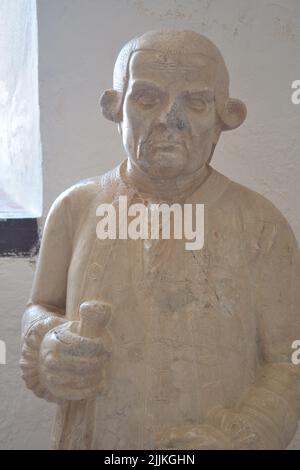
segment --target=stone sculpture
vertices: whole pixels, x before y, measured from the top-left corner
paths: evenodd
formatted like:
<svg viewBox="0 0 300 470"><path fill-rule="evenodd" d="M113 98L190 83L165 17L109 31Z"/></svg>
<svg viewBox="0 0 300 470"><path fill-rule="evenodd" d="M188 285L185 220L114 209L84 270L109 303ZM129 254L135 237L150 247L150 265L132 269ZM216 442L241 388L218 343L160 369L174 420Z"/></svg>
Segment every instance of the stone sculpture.
<svg viewBox="0 0 300 470"><path fill-rule="evenodd" d="M299 388L300 367L291 362L293 340L300 339L300 260L297 242L286 220L272 204L259 194L232 181L212 168L210 162L221 132L237 128L245 119L247 109L241 101L229 97L229 77L223 58L214 44L199 34L189 31L153 31L132 40L121 50L115 65L113 89L105 91L101 99L102 115L118 124L127 157L117 168L102 176L80 182L60 195L53 205L46 221L32 293L23 318L23 342L21 364L26 385L39 397L57 403L57 410L50 447L58 449L278 449L287 447L296 430L300 411ZM126 196L130 203L204 204L205 216L205 240L202 250L185 250L185 239L100 239L96 236L97 210L100 204L118 206L120 196Z"/></svg>

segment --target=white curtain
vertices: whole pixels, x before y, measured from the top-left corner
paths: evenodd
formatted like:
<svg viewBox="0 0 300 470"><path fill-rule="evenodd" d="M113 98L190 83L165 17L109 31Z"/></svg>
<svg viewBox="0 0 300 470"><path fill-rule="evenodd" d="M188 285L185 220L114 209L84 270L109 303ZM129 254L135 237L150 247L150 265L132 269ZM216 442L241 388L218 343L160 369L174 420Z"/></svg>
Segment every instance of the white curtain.
<svg viewBox="0 0 300 470"><path fill-rule="evenodd" d="M36 0L0 0L0 217L37 217L41 215L42 197L41 152L39 122L38 83L38 48Z"/></svg>

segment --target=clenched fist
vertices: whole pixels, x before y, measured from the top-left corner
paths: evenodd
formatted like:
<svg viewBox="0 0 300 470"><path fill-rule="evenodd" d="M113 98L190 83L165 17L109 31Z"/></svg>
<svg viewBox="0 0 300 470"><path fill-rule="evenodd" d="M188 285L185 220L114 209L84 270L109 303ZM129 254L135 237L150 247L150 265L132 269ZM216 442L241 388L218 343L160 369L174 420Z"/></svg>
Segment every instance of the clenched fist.
<svg viewBox="0 0 300 470"><path fill-rule="evenodd" d="M109 319L110 313L105 309L97 312L97 326L93 318L98 304L89 302L81 308L81 322L73 321L67 322L49 331L44 337L41 344L39 358L40 383L58 400L71 400L94 399L103 389L107 373L107 368L112 347L111 337L105 327ZM83 320L90 323L89 332L83 325Z"/></svg>

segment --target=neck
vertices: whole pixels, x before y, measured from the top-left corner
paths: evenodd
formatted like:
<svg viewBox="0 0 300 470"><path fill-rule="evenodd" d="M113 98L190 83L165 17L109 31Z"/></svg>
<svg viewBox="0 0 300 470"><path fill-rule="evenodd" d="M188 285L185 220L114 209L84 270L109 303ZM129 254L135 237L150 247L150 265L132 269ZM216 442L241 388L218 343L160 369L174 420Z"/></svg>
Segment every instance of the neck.
<svg viewBox="0 0 300 470"><path fill-rule="evenodd" d="M141 170L128 159L121 171L121 175L125 182L127 184L136 189L140 196L144 198L158 201L175 202L183 201L197 190L207 178L211 172L211 167L206 164L191 174L185 175L180 175L175 178L165 179L167 178L152 177Z"/></svg>

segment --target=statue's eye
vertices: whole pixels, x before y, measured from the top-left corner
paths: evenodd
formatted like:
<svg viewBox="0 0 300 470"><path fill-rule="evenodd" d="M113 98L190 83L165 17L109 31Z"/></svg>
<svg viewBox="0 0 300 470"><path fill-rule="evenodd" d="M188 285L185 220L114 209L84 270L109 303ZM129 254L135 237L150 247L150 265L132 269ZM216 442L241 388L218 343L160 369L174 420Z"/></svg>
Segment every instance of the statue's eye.
<svg viewBox="0 0 300 470"><path fill-rule="evenodd" d="M137 94L134 97L136 102L140 104L145 107L151 107L159 103L159 99L158 96L152 93L148 93L145 92Z"/></svg>
<svg viewBox="0 0 300 470"><path fill-rule="evenodd" d="M188 99L188 103L189 107L196 111L202 112L203 110L204 112L207 107L207 104L204 98L195 96L189 96Z"/></svg>

